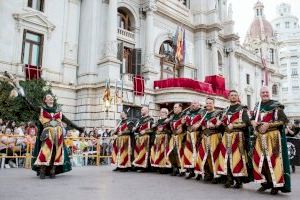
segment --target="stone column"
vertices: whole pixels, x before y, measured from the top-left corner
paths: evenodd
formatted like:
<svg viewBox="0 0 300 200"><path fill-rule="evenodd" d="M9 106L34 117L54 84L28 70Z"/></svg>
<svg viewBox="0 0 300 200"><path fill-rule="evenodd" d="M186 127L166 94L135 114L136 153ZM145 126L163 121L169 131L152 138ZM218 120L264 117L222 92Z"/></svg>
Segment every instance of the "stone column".
<svg viewBox="0 0 300 200"><path fill-rule="evenodd" d="M80 22L79 45L79 49L78 60L79 64L78 77L78 83L81 84L93 83L96 79L97 51L97 46L98 36L99 32L97 32L97 25L99 18L99 11L98 13L99 1L97 0L89 0L87 1L82 1L81 5L80 16Z"/></svg>
<svg viewBox="0 0 300 200"><path fill-rule="evenodd" d="M229 54L229 77L230 83L229 85L230 89L234 89L237 90L238 88L239 83L238 82L238 78L235 77L239 77L239 70L237 69L237 65L235 55L234 49L232 48L228 48L227 51Z"/></svg>
<svg viewBox="0 0 300 200"><path fill-rule="evenodd" d="M198 80L203 81L205 80L205 75L206 77L208 73L207 62L207 41L205 35L207 33L203 32L197 32L195 38L195 53L194 51L195 66L197 66L198 72ZM210 64L211 64L210 62L209 67L211 67Z"/></svg>
<svg viewBox="0 0 300 200"><path fill-rule="evenodd" d="M212 67L211 74L213 75L217 75L218 73L218 59L217 44L215 39L211 39L213 40L210 40L210 42L212 46L212 63L211 61L212 66L209 67Z"/></svg>
<svg viewBox="0 0 300 200"><path fill-rule="evenodd" d="M142 69L143 76L149 81L146 81L147 86L153 85L152 84L152 82L158 79L159 79L159 73L158 66L155 65L154 48L154 42L155 38L154 31L154 13L157 9L156 4L154 0L149 0L147 4L143 7L143 10L146 11L145 35L145 41L144 62L144 66Z"/></svg>
<svg viewBox="0 0 300 200"><path fill-rule="evenodd" d="M155 1L150 0L146 6L145 5L144 9L146 12L146 23L145 42L145 49L144 56L145 54L144 60L145 66L144 64L144 69L142 70L144 74L148 74L154 71L154 36L153 32L154 26L154 10L155 12L157 10Z"/></svg>
<svg viewBox="0 0 300 200"><path fill-rule="evenodd" d="M117 19L117 0L109 0L109 3L107 12L107 20L106 39L104 51L104 57L114 60L117 58L117 26L118 28Z"/></svg>
<svg viewBox="0 0 300 200"><path fill-rule="evenodd" d="M119 80L120 76L120 66L121 62L117 59L117 54L118 48L117 50L118 45L117 40L117 30L118 26L117 17L117 0L109 0L108 4L107 13L106 12L107 18L107 26L105 30L102 31L106 31L106 39L104 43L104 46L101 60L97 63L98 65L97 74L98 72L98 77L100 81L104 81L109 78L113 81L118 80Z"/></svg>
<svg viewBox="0 0 300 200"><path fill-rule="evenodd" d="M66 83L71 84L75 84L77 83L77 79L78 57L78 40L79 36L80 18L80 11L81 1L79 0L71 0L73 1L68 1L66 2L67 6L65 6L65 11L67 18L67 20L65 20L64 29L64 33L65 37L64 42L64 55L63 66L64 64L63 71L63 82Z"/></svg>

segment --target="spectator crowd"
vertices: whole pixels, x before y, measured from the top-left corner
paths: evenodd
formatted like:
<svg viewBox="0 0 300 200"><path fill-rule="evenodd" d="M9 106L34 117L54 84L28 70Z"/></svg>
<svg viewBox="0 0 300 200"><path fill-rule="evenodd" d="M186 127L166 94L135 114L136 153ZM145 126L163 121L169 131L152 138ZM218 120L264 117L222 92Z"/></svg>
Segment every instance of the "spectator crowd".
<svg viewBox="0 0 300 200"><path fill-rule="evenodd" d="M96 155L101 155L100 162L102 164L110 164L111 144L111 130L103 128L92 128L81 133L76 130L68 130L65 126L63 130L64 131L65 143L73 166L94 165L96 164ZM38 128L34 122L22 123L17 123L13 121L5 121L0 118L0 168L5 168L26 167L25 158L27 153L31 155L34 149L38 132Z"/></svg>

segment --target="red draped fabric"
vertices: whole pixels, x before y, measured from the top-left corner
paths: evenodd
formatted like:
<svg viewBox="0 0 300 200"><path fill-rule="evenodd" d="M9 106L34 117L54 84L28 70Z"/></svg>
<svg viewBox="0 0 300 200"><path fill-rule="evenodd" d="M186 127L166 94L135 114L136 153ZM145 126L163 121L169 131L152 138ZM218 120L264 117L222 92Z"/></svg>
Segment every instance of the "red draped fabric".
<svg viewBox="0 0 300 200"><path fill-rule="evenodd" d="M228 91L225 87L225 81L224 77L216 75L211 75L213 76L206 76L205 78L205 82L208 83L212 84L212 87L214 91L217 95L224 96L226 99L228 96L229 89Z"/></svg>
<svg viewBox="0 0 300 200"><path fill-rule="evenodd" d="M41 78L41 74L42 70L41 67L31 65L27 65L26 63L25 68L25 72L26 80L40 79Z"/></svg>
<svg viewBox="0 0 300 200"><path fill-rule="evenodd" d="M172 78L163 80L155 81L154 82L154 87L155 89L172 88L184 88L192 90L201 93L205 93L205 94L222 96L226 98L227 98L228 94L228 90L225 89L225 80L219 79L218 79L214 81L210 81L213 83L206 82L202 82L195 80L187 78ZM217 87L215 84L215 81L223 81L223 83L224 88L222 89L220 88L222 84L222 83L218 83Z"/></svg>
<svg viewBox="0 0 300 200"><path fill-rule="evenodd" d="M134 86L134 94L137 96L144 96L145 82L144 77L143 77L139 75L135 75L133 78Z"/></svg>

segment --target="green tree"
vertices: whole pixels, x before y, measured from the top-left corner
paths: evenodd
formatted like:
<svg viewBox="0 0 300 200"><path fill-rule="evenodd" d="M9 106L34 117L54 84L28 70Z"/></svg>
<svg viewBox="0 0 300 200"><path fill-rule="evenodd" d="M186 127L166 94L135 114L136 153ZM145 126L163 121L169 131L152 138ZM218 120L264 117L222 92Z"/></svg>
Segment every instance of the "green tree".
<svg viewBox="0 0 300 200"><path fill-rule="evenodd" d="M13 90L13 86L8 83L4 81L0 81L0 118L7 120L12 120L18 122L16 123L22 122L26 122L38 119L38 113L32 110L24 98L19 95L14 98L9 96L12 90ZM47 85L46 81L42 79L38 80L20 81L20 85L23 87L27 98L32 104L40 106L43 102L43 98L46 94L51 93L51 85Z"/></svg>

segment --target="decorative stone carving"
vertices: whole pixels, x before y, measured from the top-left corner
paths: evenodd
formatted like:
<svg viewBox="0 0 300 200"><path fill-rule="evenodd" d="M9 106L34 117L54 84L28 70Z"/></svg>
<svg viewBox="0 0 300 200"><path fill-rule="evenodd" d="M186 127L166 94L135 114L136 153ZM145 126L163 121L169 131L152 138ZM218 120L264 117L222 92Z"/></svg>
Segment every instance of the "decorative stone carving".
<svg viewBox="0 0 300 200"><path fill-rule="evenodd" d="M150 11L154 12L152 11L157 11L157 5L156 4L157 0L150 0L144 5L143 10L147 12L149 11L152 12Z"/></svg>
<svg viewBox="0 0 300 200"><path fill-rule="evenodd" d="M103 53L104 57L111 57L116 58L117 54L117 49L118 51L117 46L118 45L117 41L108 41L110 42L106 42L104 45L104 51Z"/></svg>
<svg viewBox="0 0 300 200"><path fill-rule="evenodd" d="M48 35L48 39L50 37L51 33L55 28L55 25L49 21L45 15L39 12L31 11L29 11L25 13L17 13L13 14L13 18L16 20L16 27L17 31L21 31L21 28L25 26L28 27L38 26L40 30Z"/></svg>
<svg viewBox="0 0 300 200"><path fill-rule="evenodd" d="M216 39L212 38L214 39L208 39L207 42L209 45L212 45L217 43Z"/></svg>
<svg viewBox="0 0 300 200"><path fill-rule="evenodd" d="M148 53L150 54L145 55L145 66L146 68L150 68L154 66L154 54L152 53Z"/></svg>
<svg viewBox="0 0 300 200"><path fill-rule="evenodd" d="M229 53L228 54L235 51L234 50L232 47L228 47L224 49L225 53Z"/></svg>

